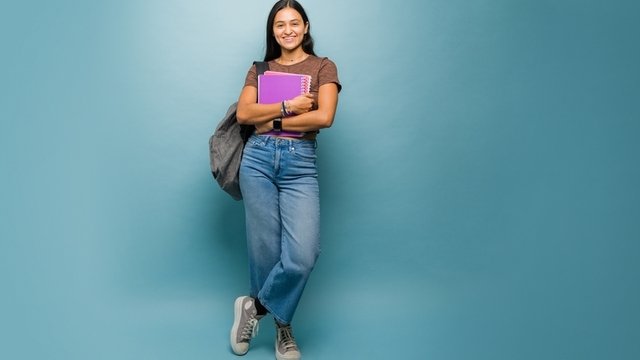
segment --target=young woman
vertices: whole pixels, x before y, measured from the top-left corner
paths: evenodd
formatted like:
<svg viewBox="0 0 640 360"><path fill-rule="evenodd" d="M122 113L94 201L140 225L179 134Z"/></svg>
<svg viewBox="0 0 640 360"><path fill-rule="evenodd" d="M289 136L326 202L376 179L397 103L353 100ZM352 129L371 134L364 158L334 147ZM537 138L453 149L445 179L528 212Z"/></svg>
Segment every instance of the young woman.
<svg viewBox="0 0 640 360"><path fill-rule="evenodd" d="M264 60L272 71L311 75L311 92L279 103L257 104L257 79L255 65L249 69L238 103L237 118L239 123L255 125L256 130L245 146L240 171L240 185L244 200L250 277L250 294L236 299L234 306L234 321L231 332L231 346L235 354L242 355L248 351L250 341L256 332L258 321L269 312L276 321L276 358L280 360L300 359L300 353L292 333L290 325L304 288L320 252L319 237L319 193L316 165L316 138L320 129L330 127L334 120L340 88L336 66L330 59L315 56L309 20L302 6L296 0L281 0L274 5L268 17L266 33L266 52Z"/></svg>

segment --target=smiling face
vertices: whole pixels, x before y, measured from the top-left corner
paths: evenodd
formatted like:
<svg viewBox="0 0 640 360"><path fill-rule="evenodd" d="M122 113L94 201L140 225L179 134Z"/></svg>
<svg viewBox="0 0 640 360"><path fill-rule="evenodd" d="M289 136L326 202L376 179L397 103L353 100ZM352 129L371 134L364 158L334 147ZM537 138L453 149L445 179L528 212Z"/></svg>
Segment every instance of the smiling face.
<svg viewBox="0 0 640 360"><path fill-rule="evenodd" d="M282 49L290 52L300 47L303 41L304 37L308 30L308 23L305 24L299 12L292 8L288 7L277 12L274 20L273 31L275 39Z"/></svg>

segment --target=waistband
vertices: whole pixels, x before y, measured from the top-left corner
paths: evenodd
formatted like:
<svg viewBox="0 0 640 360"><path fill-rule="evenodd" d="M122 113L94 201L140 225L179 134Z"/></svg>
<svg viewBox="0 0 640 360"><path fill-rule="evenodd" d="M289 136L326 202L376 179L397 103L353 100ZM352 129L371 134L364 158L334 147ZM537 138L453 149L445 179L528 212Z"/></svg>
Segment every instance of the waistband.
<svg viewBox="0 0 640 360"><path fill-rule="evenodd" d="M277 145L280 144L285 144L289 145L298 144L308 144L317 147L317 140L315 139L300 138L296 138L276 136L264 134L253 134L251 137L258 141L259 141L266 145L266 144L273 143Z"/></svg>

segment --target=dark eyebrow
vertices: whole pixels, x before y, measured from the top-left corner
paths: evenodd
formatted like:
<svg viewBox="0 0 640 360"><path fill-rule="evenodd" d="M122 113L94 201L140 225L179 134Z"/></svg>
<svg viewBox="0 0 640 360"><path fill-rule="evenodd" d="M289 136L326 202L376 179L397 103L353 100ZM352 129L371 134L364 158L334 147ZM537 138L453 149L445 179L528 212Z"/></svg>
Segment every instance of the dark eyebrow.
<svg viewBox="0 0 640 360"><path fill-rule="evenodd" d="M302 22L302 20L300 19L293 19L288 22ZM286 21L282 20L278 20L280 21L275 21L274 24L282 23L286 23Z"/></svg>

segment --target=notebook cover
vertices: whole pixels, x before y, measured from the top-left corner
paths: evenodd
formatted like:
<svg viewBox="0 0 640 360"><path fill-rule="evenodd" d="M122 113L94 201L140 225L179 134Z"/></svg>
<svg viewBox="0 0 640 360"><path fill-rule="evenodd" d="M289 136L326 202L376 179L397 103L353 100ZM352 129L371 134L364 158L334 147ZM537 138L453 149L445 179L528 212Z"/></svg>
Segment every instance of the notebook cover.
<svg viewBox="0 0 640 360"><path fill-rule="evenodd" d="M294 73L281 72L269 70L268 70L264 72L264 75L284 75L297 76L301 76L306 77L310 82L311 77L310 75L306 75Z"/></svg>
<svg viewBox="0 0 640 360"><path fill-rule="evenodd" d="M284 100L289 100L294 98L309 91L309 85L308 76L297 74L289 74L285 75L281 74L270 74L266 75L258 75L258 103L265 104L278 103Z"/></svg>

